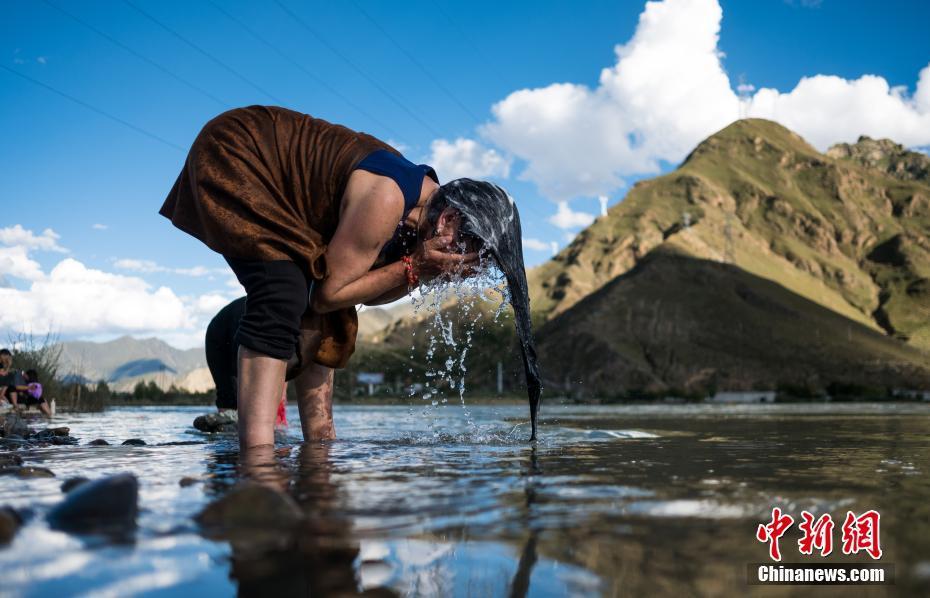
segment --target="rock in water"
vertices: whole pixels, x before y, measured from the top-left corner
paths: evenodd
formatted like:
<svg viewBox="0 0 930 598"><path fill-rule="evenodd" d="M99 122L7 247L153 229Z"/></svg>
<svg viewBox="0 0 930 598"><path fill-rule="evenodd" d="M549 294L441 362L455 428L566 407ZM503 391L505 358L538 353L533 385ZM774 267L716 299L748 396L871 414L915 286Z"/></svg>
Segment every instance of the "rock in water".
<svg viewBox="0 0 930 598"><path fill-rule="evenodd" d="M303 514L294 500L288 495L263 485L252 482L246 482L236 486L229 493L206 506L196 517L197 522L207 531L221 534L225 531L243 530L290 529L303 518Z"/></svg>
<svg viewBox="0 0 930 598"><path fill-rule="evenodd" d="M47 517L50 527L57 530L81 533L101 533L126 531L134 528L138 507L138 481L133 474L124 473L84 483L67 494L64 500L51 510Z"/></svg>
<svg viewBox="0 0 930 598"><path fill-rule="evenodd" d="M0 510L0 546L8 544L12 541L23 522L19 513L10 507L2 507Z"/></svg>
<svg viewBox="0 0 930 598"><path fill-rule="evenodd" d="M199 416L194 420L193 425L198 431L209 433L236 433L238 430L238 414L234 411L227 410L222 412L212 413Z"/></svg>
<svg viewBox="0 0 930 598"><path fill-rule="evenodd" d="M88 446L109 446L110 444L109 442L104 439L102 439L98 438L88 443Z"/></svg>
<svg viewBox="0 0 930 598"><path fill-rule="evenodd" d="M146 446L146 442L142 439L136 438L126 439L122 444L124 446Z"/></svg>

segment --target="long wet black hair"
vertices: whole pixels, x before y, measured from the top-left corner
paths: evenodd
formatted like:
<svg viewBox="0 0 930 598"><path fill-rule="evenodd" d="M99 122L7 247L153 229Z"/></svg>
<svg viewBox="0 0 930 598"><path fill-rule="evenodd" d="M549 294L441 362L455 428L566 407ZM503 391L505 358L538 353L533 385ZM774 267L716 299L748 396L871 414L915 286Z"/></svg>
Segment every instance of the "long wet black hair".
<svg viewBox="0 0 930 598"><path fill-rule="evenodd" d="M532 439L536 438L536 427L539 398L541 389L535 345L532 333L528 292L522 248L522 232L519 214L513 199L504 189L490 182L461 178L449 182L440 186L431 199L426 210L425 218L434 228L443 210L449 207L456 209L461 217L459 235L477 240L484 249L490 253L505 276L508 284L511 304L514 310L516 330L520 339L529 397L532 426Z"/></svg>

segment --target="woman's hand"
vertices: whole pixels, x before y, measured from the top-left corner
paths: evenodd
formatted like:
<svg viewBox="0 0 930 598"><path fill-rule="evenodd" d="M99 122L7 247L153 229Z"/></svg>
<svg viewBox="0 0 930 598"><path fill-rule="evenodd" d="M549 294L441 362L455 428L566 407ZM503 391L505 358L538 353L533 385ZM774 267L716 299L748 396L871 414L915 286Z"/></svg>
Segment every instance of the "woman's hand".
<svg viewBox="0 0 930 598"><path fill-rule="evenodd" d="M470 252L464 253L458 250L451 234L433 237L420 244L411 256L412 265L415 273L420 280L428 281L443 273L451 273L468 276L474 273L478 260L478 252Z"/></svg>

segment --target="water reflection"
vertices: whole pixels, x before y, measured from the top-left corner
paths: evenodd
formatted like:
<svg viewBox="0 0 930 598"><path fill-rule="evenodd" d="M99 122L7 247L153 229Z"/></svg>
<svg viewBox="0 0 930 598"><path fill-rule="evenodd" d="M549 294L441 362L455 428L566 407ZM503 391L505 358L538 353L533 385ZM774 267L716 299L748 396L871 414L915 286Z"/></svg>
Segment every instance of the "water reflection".
<svg viewBox="0 0 930 598"><path fill-rule="evenodd" d="M525 507L525 512L523 517L528 534L521 551L516 572L510 585L510 598L522 598L526 596L529 590L531 574L538 558L536 545L538 532L533 523L533 508L536 501L536 485L535 476L541 475L537 453L537 448L534 444L529 450L528 461L523 474L524 479Z"/></svg>
<svg viewBox="0 0 930 598"><path fill-rule="evenodd" d="M237 584L237 593L241 596L324 596L356 594L358 589L356 564L359 554L359 542L351 533L351 521L340 507L342 492L332 477L333 463L329 444L309 443L292 448L255 447L241 453L238 460L238 485L229 492L209 505L198 518L207 536L228 541L231 547L230 576ZM395 595L388 590L380 589L376 595Z"/></svg>

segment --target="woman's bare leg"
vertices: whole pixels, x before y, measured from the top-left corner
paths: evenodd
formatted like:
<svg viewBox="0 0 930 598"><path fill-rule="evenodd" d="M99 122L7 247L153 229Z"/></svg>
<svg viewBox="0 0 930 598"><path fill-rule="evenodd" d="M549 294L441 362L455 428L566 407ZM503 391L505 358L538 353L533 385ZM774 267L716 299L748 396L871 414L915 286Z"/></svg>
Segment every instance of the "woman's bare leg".
<svg viewBox="0 0 930 598"><path fill-rule="evenodd" d="M240 345L238 355L238 408L240 449L274 444L274 425L278 406L285 382L286 361L274 358Z"/></svg>
<svg viewBox="0 0 930 598"><path fill-rule="evenodd" d="M336 435L332 415L332 398L334 378L334 369L313 363L295 379L298 405L304 441L334 439Z"/></svg>

